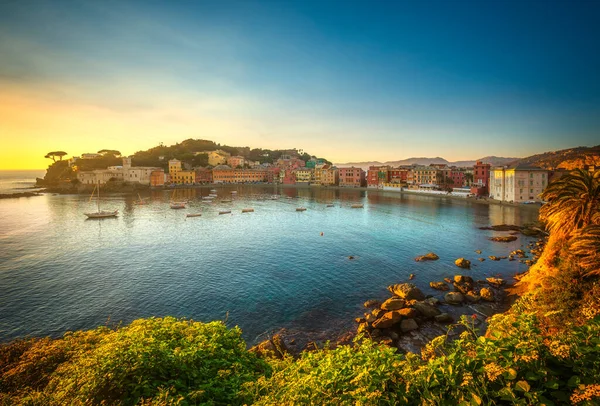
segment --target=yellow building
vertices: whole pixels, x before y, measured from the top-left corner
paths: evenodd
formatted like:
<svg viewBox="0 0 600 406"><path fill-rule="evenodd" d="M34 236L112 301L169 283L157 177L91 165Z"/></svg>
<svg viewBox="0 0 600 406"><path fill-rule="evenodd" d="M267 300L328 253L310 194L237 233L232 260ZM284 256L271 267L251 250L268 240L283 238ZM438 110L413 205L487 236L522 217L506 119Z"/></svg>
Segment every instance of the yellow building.
<svg viewBox="0 0 600 406"><path fill-rule="evenodd" d="M314 170L312 169L303 168L301 169L297 169L295 170L296 184L309 184L314 181Z"/></svg>
<svg viewBox="0 0 600 406"><path fill-rule="evenodd" d="M170 160L169 161L169 175L170 175L172 179L176 173L180 171L181 171L182 167L181 165L181 161L180 161L176 159L172 159Z"/></svg>
<svg viewBox="0 0 600 406"><path fill-rule="evenodd" d="M231 155L221 150L216 150L218 151L213 151L208 153L208 161L209 165L213 166L222 165L227 163L227 158Z"/></svg>

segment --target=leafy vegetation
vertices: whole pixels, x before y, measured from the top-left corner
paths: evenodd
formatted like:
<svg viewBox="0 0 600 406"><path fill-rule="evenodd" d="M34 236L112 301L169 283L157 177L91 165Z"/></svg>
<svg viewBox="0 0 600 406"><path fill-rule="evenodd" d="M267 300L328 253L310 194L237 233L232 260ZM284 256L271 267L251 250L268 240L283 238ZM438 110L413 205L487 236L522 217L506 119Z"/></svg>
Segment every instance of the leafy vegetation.
<svg viewBox="0 0 600 406"><path fill-rule="evenodd" d="M20 341L0 348L1 400L3 404L24 404L55 405L74 404L178 404L184 401L190 404L243 404L249 400L241 389L244 383L268 372L267 364L248 351L238 328L227 329L222 322L202 323L168 317L136 320L131 325L113 330L103 327L87 332L68 333L62 339L54 340L49 339Z"/></svg>

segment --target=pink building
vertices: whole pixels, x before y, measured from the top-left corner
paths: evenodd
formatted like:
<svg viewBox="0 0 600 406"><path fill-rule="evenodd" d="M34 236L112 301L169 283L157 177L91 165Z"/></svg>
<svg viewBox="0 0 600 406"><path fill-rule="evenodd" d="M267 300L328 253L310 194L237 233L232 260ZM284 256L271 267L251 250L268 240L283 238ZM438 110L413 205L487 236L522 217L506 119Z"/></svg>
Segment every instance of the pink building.
<svg viewBox="0 0 600 406"><path fill-rule="evenodd" d="M449 176L449 177L452 181L453 188L454 187L460 187L464 186L465 182L465 173L464 171L456 170L451 170Z"/></svg>
<svg viewBox="0 0 600 406"><path fill-rule="evenodd" d="M347 168L338 168L339 186L346 187L363 187L365 184L365 171L360 168L352 167Z"/></svg>
<svg viewBox="0 0 600 406"><path fill-rule="evenodd" d="M246 162L245 163L245 158L241 156L231 156L227 158L227 165L228 165L232 168L237 168L238 166L243 167Z"/></svg>
<svg viewBox="0 0 600 406"><path fill-rule="evenodd" d="M477 161L473 169L473 188L477 191L473 193L475 193L478 195L485 195L489 194L489 189L488 185L490 176L490 164L485 164L481 161Z"/></svg>
<svg viewBox="0 0 600 406"><path fill-rule="evenodd" d="M283 184L295 184L296 182L296 180L295 173L293 169L285 169L284 172L283 180Z"/></svg>

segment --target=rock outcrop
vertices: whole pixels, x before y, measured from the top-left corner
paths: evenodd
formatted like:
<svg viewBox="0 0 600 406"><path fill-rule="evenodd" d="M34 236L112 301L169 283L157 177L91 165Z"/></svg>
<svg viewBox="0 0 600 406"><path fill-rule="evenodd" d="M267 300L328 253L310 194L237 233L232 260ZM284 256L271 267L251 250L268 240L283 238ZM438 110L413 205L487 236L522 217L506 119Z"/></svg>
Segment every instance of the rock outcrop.
<svg viewBox="0 0 600 406"><path fill-rule="evenodd" d="M417 288L414 284L410 283L401 283L403 284L398 284L387 287L389 291L400 298L407 300L424 300L425 297L421 290Z"/></svg>
<svg viewBox="0 0 600 406"><path fill-rule="evenodd" d="M419 262L424 261L431 261L438 260L439 258L439 256L432 252L431 252L424 255L419 256L415 258L415 261Z"/></svg>
<svg viewBox="0 0 600 406"><path fill-rule="evenodd" d="M471 262L468 260L464 258L460 258L455 261L455 265L459 267L460 268L466 269L470 269L471 265Z"/></svg>

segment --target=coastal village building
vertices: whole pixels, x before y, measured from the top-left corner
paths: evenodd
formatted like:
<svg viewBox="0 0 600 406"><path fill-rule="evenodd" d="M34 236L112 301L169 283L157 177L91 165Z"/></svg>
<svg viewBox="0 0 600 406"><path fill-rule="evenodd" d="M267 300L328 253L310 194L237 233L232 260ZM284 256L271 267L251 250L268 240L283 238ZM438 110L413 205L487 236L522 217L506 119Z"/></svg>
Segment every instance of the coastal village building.
<svg viewBox="0 0 600 406"><path fill-rule="evenodd" d="M389 171L389 181L390 183L401 184L406 184L408 176L409 170L408 168L403 168L399 167L397 168L391 168Z"/></svg>
<svg viewBox="0 0 600 406"><path fill-rule="evenodd" d="M536 167L522 165L518 165L513 167L499 167L491 169L489 182L490 192L490 198L502 201L513 202L540 201L540 195L548 184L548 171L544 169Z"/></svg>
<svg viewBox="0 0 600 406"><path fill-rule="evenodd" d="M215 166L222 165L227 163L227 158L231 155L226 152L221 150L215 150L217 151L212 151L208 153L207 152L208 158L208 162L210 166Z"/></svg>
<svg viewBox="0 0 600 406"><path fill-rule="evenodd" d="M160 169L161 170L155 170L150 173L150 186L153 187L159 187L164 186L165 182L165 175L164 170Z"/></svg>
<svg viewBox="0 0 600 406"><path fill-rule="evenodd" d="M242 167L246 164L246 161L244 157L240 156L231 156L227 158L227 165L233 168Z"/></svg>
<svg viewBox="0 0 600 406"><path fill-rule="evenodd" d="M152 172L161 172L164 185L164 171L162 168L150 167L132 167L132 162L131 157L123 157L123 166L111 166L106 169L101 169L90 171L78 171L77 176L78 180L83 184L103 184L112 179L132 183L136 183L146 185L151 185Z"/></svg>
<svg viewBox="0 0 600 406"><path fill-rule="evenodd" d="M314 179L314 171L313 169L305 168L299 168L295 170L295 182L296 184L300 184L309 185Z"/></svg>
<svg viewBox="0 0 600 406"><path fill-rule="evenodd" d="M195 168L195 183L198 184L212 183L213 181L213 177L212 170L208 168L198 167L199 168Z"/></svg>
<svg viewBox="0 0 600 406"><path fill-rule="evenodd" d="M390 166L370 166L367 172L367 187L372 188L383 188L383 183L389 183L389 175Z"/></svg>
<svg viewBox="0 0 600 406"><path fill-rule="evenodd" d="M477 161L473 168L473 182L471 186L471 192L479 196L489 195L489 187L488 187L490 176L490 164L485 164L481 161Z"/></svg>
<svg viewBox="0 0 600 406"><path fill-rule="evenodd" d="M288 168L286 169L282 169L280 172L280 183L286 185L292 185L296 184L296 176L295 169Z"/></svg>
<svg viewBox="0 0 600 406"><path fill-rule="evenodd" d="M259 183L266 182L268 175L266 169L235 169L225 165L219 165L213 169L213 179L214 183Z"/></svg>
<svg viewBox="0 0 600 406"><path fill-rule="evenodd" d="M338 176L339 180L339 186L344 187L364 187L366 182L366 175L365 171L361 168L353 167L348 167L346 168L339 168L339 172Z"/></svg>
<svg viewBox="0 0 600 406"><path fill-rule="evenodd" d="M91 159L102 158L102 155L98 153L84 153L81 155L81 159Z"/></svg>
<svg viewBox="0 0 600 406"><path fill-rule="evenodd" d="M417 188L433 188L438 187L438 183L442 174L442 172L439 167L433 166L417 166L413 168L412 185Z"/></svg>
<svg viewBox="0 0 600 406"><path fill-rule="evenodd" d="M170 159L169 162L169 172L170 182L176 184L194 184L196 176L194 170L188 170L182 169L182 162L176 159Z"/></svg>
<svg viewBox="0 0 600 406"><path fill-rule="evenodd" d="M324 186L333 186L338 185L339 179L339 173L337 168L330 165L326 164L319 170L320 174L320 184Z"/></svg>

